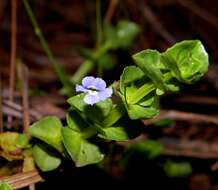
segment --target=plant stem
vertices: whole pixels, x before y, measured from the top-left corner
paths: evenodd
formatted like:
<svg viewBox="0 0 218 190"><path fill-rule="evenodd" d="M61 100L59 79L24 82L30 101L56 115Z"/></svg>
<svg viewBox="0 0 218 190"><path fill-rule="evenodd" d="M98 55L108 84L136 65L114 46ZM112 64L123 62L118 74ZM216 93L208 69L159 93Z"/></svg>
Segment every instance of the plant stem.
<svg viewBox="0 0 218 190"><path fill-rule="evenodd" d="M23 132L27 134L29 137L28 130L30 124L29 111L28 90L28 70L26 66L25 66L22 62L18 64L18 77L20 78L21 84L22 99L23 109Z"/></svg>
<svg viewBox="0 0 218 190"><path fill-rule="evenodd" d="M119 1L120 0L110 0L109 7L108 9L105 17L104 20L105 23L110 23L115 12L117 8Z"/></svg>
<svg viewBox="0 0 218 190"><path fill-rule="evenodd" d="M15 76L16 58L16 48L17 40L16 36L17 32L17 0L11 0L12 9L11 22L11 49L10 66L10 71L9 88L9 101L13 102L14 98L14 92L15 80ZM10 116L8 116L8 128L10 129L12 126L12 119L14 119Z"/></svg>
<svg viewBox="0 0 218 190"><path fill-rule="evenodd" d="M105 44L101 46L102 47L96 49L94 53L94 59L92 60L85 60L77 70L71 78L71 82L74 84L80 83L83 77L87 75L95 66L97 61L104 53L108 51L109 48L110 50L111 45L109 43L105 43Z"/></svg>
<svg viewBox="0 0 218 190"><path fill-rule="evenodd" d="M61 82L63 86L67 88L70 87L70 80L68 80L68 78L65 72L61 66L57 61L54 56L48 44L45 39L37 22L34 14L29 4L28 0L23 0L23 3L30 20L34 29L34 31L37 36L38 37L43 49L47 55L47 56L53 67Z"/></svg>

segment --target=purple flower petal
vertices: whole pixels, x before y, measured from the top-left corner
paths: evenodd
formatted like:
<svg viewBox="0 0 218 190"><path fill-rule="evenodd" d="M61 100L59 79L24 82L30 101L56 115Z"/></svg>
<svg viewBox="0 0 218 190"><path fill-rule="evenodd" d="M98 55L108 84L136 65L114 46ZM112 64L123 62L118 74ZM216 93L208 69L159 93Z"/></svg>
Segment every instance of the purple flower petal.
<svg viewBox="0 0 218 190"><path fill-rule="evenodd" d="M111 88L106 88L105 90L98 92L98 96L100 101L104 100L110 97L111 97L113 92Z"/></svg>
<svg viewBox="0 0 218 190"><path fill-rule="evenodd" d="M92 105L100 101L98 95L98 93L94 94L87 94L84 98L84 102L87 104Z"/></svg>
<svg viewBox="0 0 218 190"><path fill-rule="evenodd" d="M83 87L88 88L92 87L95 80L95 78L91 76L86 76L88 77L83 78L82 83Z"/></svg>
<svg viewBox="0 0 218 190"><path fill-rule="evenodd" d="M87 88L86 90L82 85L78 85L77 83L75 90L76 88L76 92L88 92Z"/></svg>
<svg viewBox="0 0 218 190"><path fill-rule="evenodd" d="M85 77L82 81L82 85L76 85L76 91L79 92L83 92L87 93L85 97L84 98L84 102L87 104L92 105L96 103L104 100L112 96L112 92L113 93L111 88L106 88L106 84L104 80L100 78L95 78L91 76L87 76L89 77Z"/></svg>
<svg viewBox="0 0 218 190"><path fill-rule="evenodd" d="M106 84L104 80L100 78L95 78L94 82L93 80L93 84L92 89L94 86L96 90L101 91L105 89L106 88Z"/></svg>

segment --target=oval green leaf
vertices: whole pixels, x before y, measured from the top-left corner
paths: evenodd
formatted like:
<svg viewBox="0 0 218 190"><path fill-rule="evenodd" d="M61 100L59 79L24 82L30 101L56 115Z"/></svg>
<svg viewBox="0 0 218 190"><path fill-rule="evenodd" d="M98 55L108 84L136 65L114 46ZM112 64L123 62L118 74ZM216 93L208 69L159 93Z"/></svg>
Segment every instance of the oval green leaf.
<svg viewBox="0 0 218 190"><path fill-rule="evenodd" d="M60 119L54 116L47 116L36 122L29 128L29 131L32 136L37 138L45 142L53 147L62 153L63 147L61 140L61 132L62 124L60 120Z"/></svg>
<svg viewBox="0 0 218 190"><path fill-rule="evenodd" d="M167 52L163 53L163 58L165 66L169 68L171 72L179 81L190 84L195 82L197 81L207 72L209 63L208 56L207 52L202 44L199 40L186 40L181 42L177 43L166 51Z"/></svg>
<svg viewBox="0 0 218 190"><path fill-rule="evenodd" d="M161 55L158 51L154 50L147 49L133 55L133 58L135 62L139 67L145 74L147 76L152 80L156 87L162 90L166 89L165 88L164 83L164 78L160 69L161 61Z"/></svg>
<svg viewBox="0 0 218 190"><path fill-rule="evenodd" d="M41 144L42 145L35 145L33 148L33 154L34 160L37 166L44 172L53 170L57 168L61 163L61 159L56 156L46 146Z"/></svg>
<svg viewBox="0 0 218 190"><path fill-rule="evenodd" d="M118 126L114 126L112 127L102 128L102 129L104 133L98 134L99 137L110 140L119 141L125 141L130 139L130 138L126 129L124 128L126 127Z"/></svg>
<svg viewBox="0 0 218 190"><path fill-rule="evenodd" d="M77 167L86 166L84 165L94 164L100 162L104 157L104 155L102 154L97 146L89 142L85 139L83 139L82 135L79 133L69 128L65 128L62 128L62 139L65 147L72 159L75 163Z"/></svg>

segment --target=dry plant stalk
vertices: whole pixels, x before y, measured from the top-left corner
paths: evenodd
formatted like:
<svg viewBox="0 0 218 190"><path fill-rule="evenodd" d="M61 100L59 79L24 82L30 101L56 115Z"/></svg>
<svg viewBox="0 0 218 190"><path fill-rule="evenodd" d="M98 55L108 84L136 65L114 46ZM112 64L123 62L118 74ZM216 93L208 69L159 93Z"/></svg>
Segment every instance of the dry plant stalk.
<svg viewBox="0 0 218 190"><path fill-rule="evenodd" d="M21 83L22 98L23 106L23 110L22 108L23 114L23 132L27 134L28 134L28 130L30 122L29 113L29 109L28 92L28 71L27 67L24 64L20 64L18 68L18 75L20 79Z"/></svg>
<svg viewBox="0 0 218 190"><path fill-rule="evenodd" d="M105 23L110 23L115 12L119 2L119 0L111 0L109 6L109 8L108 9L105 17L104 20Z"/></svg>
<svg viewBox="0 0 218 190"><path fill-rule="evenodd" d="M38 182L42 182L43 180L42 178L36 170L32 171L23 173L21 173L14 175L0 178L0 182L5 182L11 185L13 189L19 189L27 186L31 186L33 184Z"/></svg>
<svg viewBox="0 0 218 190"><path fill-rule="evenodd" d="M145 120L143 120L143 122L145 125L149 125L154 123L160 120L165 119L169 119L185 121L198 122L208 123L212 123L218 125L218 118L211 116L200 114L188 112L179 111L175 110L162 110L160 114L156 117L151 119Z"/></svg>

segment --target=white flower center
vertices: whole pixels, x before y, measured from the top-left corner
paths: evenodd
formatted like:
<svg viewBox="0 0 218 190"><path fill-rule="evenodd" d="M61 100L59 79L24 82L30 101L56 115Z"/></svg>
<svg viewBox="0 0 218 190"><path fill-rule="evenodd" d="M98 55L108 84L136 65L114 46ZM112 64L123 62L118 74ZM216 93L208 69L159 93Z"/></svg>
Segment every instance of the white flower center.
<svg viewBox="0 0 218 190"><path fill-rule="evenodd" d="M92 95L96 95L98 92L94 90L88 90L88 94Z"/></svg>

